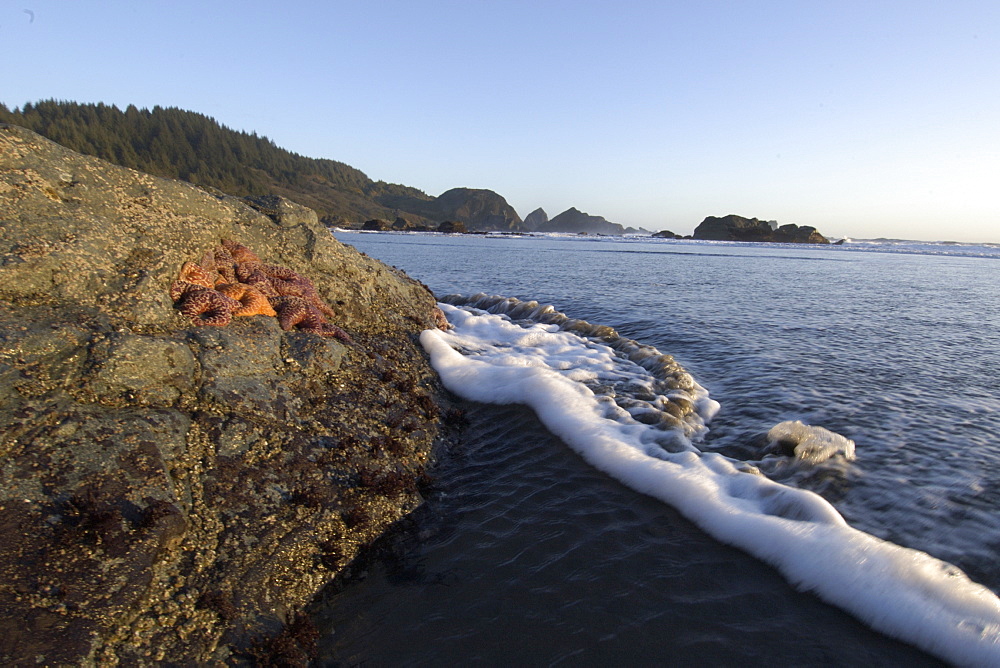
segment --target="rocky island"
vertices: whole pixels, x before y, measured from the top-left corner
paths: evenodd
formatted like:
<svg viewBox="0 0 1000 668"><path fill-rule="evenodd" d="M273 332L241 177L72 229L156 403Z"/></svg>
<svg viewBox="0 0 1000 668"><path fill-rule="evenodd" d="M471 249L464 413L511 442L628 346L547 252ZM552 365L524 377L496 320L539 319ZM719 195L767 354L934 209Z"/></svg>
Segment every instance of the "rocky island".
<svg viewBox="0 0 1000 668"><path fill-rule="evenodd" d="M434 297L425 286L333 239L312 210L276 196L244 200L175 180L160 178L81 155L17 126L0 125L0 610L0 660L6 665L124 665L295 662L311 634L299 611L365 546L420 502L419 483L441 425L439 383L415 337L438 323ZM257 288L297 289L299 302L271 302L240 316L222 297L224 284L250 285L258 268L267 276ZM209 310L234 310L219 321Z"/></svg>
<svg viewBox="0 0 1000 668"><path fill-rule="evenodd" d="M815 227L790 224L779 226L775 223L771 223L754 218L750 219L733 214L722 217L707 216L694 231L693 238L703 240L771 242L788 243L830 244L829 240L817 231Z"/></svg>
<svg viewBox="0 0 1000 668"><path fill-rule="evenodd" d="M550 232L620 235L625 234L625 229L622 225L608 221L603 217L590 215L580 211L574 207L567 210L551 219L539 224L536 230L540 232Z"/></svg>

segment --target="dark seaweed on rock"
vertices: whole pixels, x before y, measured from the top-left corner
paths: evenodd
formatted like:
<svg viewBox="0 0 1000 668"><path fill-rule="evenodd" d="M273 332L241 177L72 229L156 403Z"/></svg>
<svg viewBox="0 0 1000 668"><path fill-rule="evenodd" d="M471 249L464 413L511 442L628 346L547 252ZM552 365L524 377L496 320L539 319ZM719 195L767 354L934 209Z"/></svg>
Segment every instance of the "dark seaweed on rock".
<svg viewBox="0 0 1000 668"><path fill-rule="evenodd" d="M5 665L154 664L194 665L248 661L268 655L276 661L306 661L310 634L298 613L368 543L420 502L418 484L440 426L437 381L416 338L420 330L437 325L434 298L424 286L334 240L312 211L287 200L267 199L264 213L243 201L84 157L16 126L0 126L0 583L0 662ZM176 311L170 289L181 267L220 245L220 239L237 239L269 262L308 278L335 323L350 331L358 345L282 327L273 315L237 317L224 327L196 326Z"/></svg>

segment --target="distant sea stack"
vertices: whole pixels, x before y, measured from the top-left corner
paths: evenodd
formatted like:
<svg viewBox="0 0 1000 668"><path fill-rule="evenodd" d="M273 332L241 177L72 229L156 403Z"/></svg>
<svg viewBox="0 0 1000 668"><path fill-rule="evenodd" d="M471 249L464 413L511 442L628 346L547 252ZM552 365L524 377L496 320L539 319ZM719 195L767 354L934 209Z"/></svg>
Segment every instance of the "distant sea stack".
<svg viewBox="0 0 1000 668"><path fill-rule="evenodd" d="M469 230L489 230L494 229L503 230L518 229L521 225L521 218L502 196L490 190L463 188L454 188L443 193L433 201L438 213L432 219L443 221L459 221L465 223Z"/></svg>
<svg viewBox="0 0 1000 668"><path fill-rule="evenodd" d="M581 233L595 234L622 235L626 231L622 225L610 222L599 216L592 216L574 208L570 208L539 227L537 231L542 232Z"/></svg>
<svg viewBox="0 0 1000 668"><path fill-rule="evenodd" d="M545 225L549 220L547 213L542 208L538 208L526 216L522 225L525 230L534 231Z"/></svg>
<svg viewBox="0 0 1000 668"><path fill-rule="evenodd" d="M694 231L693 238L701 240L765 242L823 244L830 244L829 240L817 231L815 227L790 224L779 226L775 223L731 214L724 217L707 216Z"/></svg>

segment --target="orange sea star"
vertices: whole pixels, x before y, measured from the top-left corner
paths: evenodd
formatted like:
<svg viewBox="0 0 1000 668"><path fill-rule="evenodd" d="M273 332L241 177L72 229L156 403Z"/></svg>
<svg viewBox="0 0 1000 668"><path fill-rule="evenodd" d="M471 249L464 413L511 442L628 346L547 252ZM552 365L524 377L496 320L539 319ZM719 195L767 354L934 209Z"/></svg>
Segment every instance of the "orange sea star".
<svg viewBox="0 0 1000 668"><path fill-rule="evenodd" d="M179 301L178 306L182 314L189 317L194 325L198 326L205 325L224 326L230 322L232 313L241 306L239 302L215 290L197 286L186 290Z"/></svg>
<svg viewBox="0 0 1000 668"><path fill-rule="evenodd" d="M223 247L229 252L235 263L239 264L247 262L252 262L257 263L261 262L260 258L247 247L237 242L223 238L222 243Z"/></svg>
<svg viewBox="0 0 1000 668"><path fill-rule="evenodd" d="M342 329L326 321L322 313L303 298L295 296L282 296L270 300L277 314L279 325L283 330L288 331L294 328L303 331L326 337L332 337L348 343L353 343L351 337Z"/></svg>
<svg viewBox="0 0 1000 668"><path fill-rule="evenodd" d="M232 312L234 316L247 316L258 315L275 316L276 312L271 306L267 297L259 290L255 286L243 283L235 283L233 284L222 284L217 287L218 291L240 303L240 307Z"/></svg>
<svg viewBox="0 0 1000 668"><path fill-rule="evenodd" d="M208 269L196 263L188 261L184 263L181 268L179 280L208 288L214 288L217 283L221 280L221 277L216 271Z"/></svg>
<svg viewBox="0 0 1000 668"><path fill-rule="evenodd" d="M335 313L320 296L312 281L291 269L278 265L263 264L258 256L246 246L230 239L223 239L220 245L206 252L198 262L184 262L178 279L170 286L170 294L178 309L190 318L195 325L224 325L229 323L232 316L264 315L277 317L282 330L296 329L354 344L347 332L327 321L325 316L333 317Z"/></svg>

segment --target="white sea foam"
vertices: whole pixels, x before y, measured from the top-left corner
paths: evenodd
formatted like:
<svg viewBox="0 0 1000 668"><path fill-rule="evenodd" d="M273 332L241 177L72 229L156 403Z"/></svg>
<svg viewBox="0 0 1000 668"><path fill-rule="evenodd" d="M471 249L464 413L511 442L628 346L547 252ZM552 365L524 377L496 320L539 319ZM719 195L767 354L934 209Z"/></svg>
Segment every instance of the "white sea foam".
<svg viewBox="0 0 1000 668"><path fill-rule="evenodd" d="M806 425L799 421L786 421L772 427L767 434L771 450L784 454L789 454L799 460L814 463L825 461L838 454L849 460L855 459L855 442L822 427Z"/></svg>
<svg viewBox="0 0 1000 668"><path fill-rule="evenodd" d="M790 582L854 614L874 628L907 641L958 665L1000 665L1000 600L990 590L974 582L955 567L919 551L895 545L849 527L839 513L818 494L772 482L744 464L713 453L701 453L695 445L715 407L702 387L665 363L638 364L627 351L646 361L660 359L647 348L604 332L605 341L591 340L565 328L567 323L514 323L508 316L441 303L454 330L426 330L420 339L447 388L468 399L488 403L517 403L531 406L545 425L588 462L636 490L670 504L718 540L737 546L778 568ZM771 440L820 437L816 452L849 454L852 448L815 430L784 423ZM524 305L522 316L543 309ZM523 303L507 304L508 312ZM643 405L630 404L635 395Z"/></svg>

